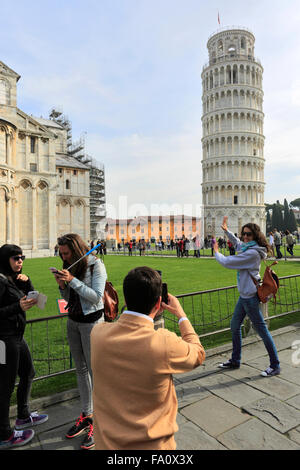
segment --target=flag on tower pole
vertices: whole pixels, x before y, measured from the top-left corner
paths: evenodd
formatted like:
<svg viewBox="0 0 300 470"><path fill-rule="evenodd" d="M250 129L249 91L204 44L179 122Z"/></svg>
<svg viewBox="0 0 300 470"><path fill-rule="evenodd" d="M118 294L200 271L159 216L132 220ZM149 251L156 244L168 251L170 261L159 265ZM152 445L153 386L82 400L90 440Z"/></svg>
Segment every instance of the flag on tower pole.
<svg viewBox="0 0 300 470"><path fill-rule="evenodd" d="M220 16L218 11L218 22L220 26Z"/></svg>

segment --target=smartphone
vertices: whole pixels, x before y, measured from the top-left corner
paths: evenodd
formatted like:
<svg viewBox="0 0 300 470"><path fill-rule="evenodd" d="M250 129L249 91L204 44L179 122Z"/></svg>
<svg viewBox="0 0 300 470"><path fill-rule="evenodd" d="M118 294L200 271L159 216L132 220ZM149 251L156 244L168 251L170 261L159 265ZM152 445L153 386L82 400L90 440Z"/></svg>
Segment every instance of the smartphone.
<svg viewBox="0 0 300 470"><path fill-rule="evenodd" d="M49 269L52 273L57 274L58 272L57 268L51 267Z"/></svg>
<svg viewBox="0 0 300 470"><path fill-rule="evenodd" d="M165 302L163 303L168 304L168 290L167 283L162 283L162 302Z"/></svg>
<svg viewBox="0 0 300 470"><path fill-rule="evenodd" d="M38 297L39 293L38 291L29 291L27 295L27 300L32 299L36 299Z"/></svg>
<svg viewBox="0 0 300 470"><path fill-rule="evenodd" d="M162 302L165 302L163 303L168 304L168 290L167 285L166 283L162 283ZM162 271L160 270L156 270L161 277L162 277Z"/></svg>

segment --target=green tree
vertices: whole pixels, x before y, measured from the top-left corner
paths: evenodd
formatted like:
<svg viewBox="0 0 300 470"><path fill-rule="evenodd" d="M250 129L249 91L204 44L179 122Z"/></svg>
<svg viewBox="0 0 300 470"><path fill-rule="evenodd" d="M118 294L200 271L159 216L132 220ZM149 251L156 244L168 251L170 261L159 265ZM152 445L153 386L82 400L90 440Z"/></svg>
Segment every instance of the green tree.
<svg viewBox="0 0 300 470"><path fill-rule="evenodd" d="M298 198L296 199L292 201L291 201L290 205L294 207L298 207L300 210L300 198Z"/></svg>
<svg viewBox="0 0 300 470"><path fill-rule="evenodd" d="M272 211L272 227L273 229L276 228L280 231L280 230L284 230L284 225L282 213L282 207L278 202L275 204L273 204Z"/></svg>
<svg viewBox="0 0 300 470"><path fill-rule="evenodd" d="M284 207L283 222L284 230L289 229L290 221L290 212L288 203L286 199L284 199Z"/></svg>
<svg viewBox="0 0 300 470"><path fill-rule="evenodd" d="M293 232L297 230L297 223L293 209L290 209L289 220L289 226L288 230L291 232Z"/></svg>

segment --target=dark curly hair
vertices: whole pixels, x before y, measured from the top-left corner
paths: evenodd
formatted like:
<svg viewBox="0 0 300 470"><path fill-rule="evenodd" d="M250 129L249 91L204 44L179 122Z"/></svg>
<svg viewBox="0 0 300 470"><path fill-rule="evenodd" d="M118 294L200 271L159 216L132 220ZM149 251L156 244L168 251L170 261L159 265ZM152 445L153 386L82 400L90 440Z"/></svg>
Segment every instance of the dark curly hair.
<svg viewBox="0 0 300 470"><path fill-rule="evenodd" d="M258 225L254 223L246 223L242 228L241 233L243 233L245 227L252 231L253 236L253 240L256 241L259 246L267 248L266 249L268 254L272 254L272 249L265 236Z"/></svg>

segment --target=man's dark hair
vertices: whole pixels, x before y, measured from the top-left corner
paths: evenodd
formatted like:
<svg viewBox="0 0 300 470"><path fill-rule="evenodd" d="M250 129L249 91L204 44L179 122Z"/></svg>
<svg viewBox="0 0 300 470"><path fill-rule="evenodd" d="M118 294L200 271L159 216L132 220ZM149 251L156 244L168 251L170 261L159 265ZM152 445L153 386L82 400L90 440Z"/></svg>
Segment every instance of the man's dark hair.
<svg viewBox="0 0 300 470"><path fill-rule="evenodd" d="M136 267L128 273L123 282L123 291L127 309L133 311L149 315L162 292L162 282L161 277L158 272L148 267Z"/></svg>

